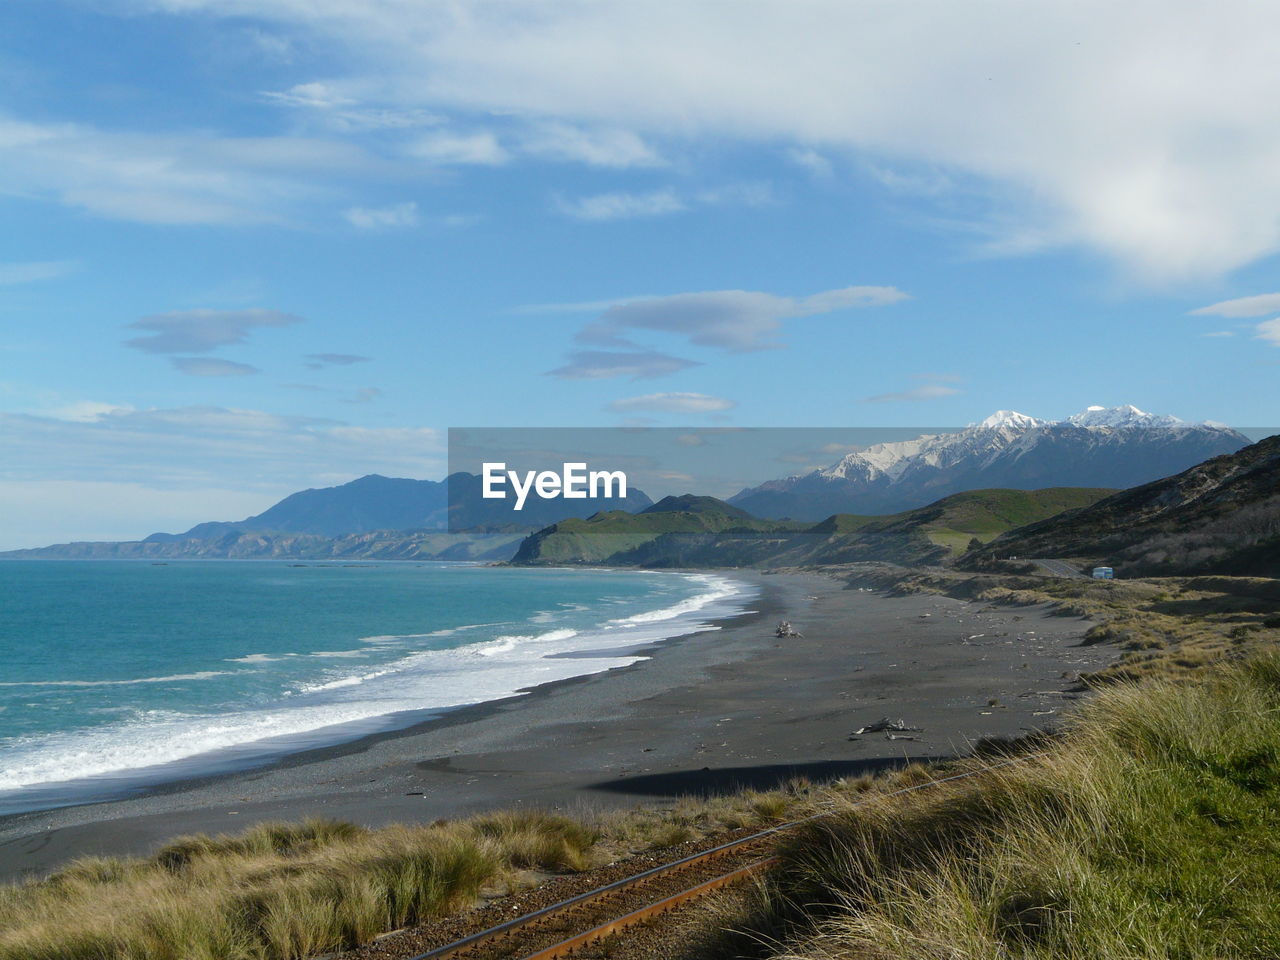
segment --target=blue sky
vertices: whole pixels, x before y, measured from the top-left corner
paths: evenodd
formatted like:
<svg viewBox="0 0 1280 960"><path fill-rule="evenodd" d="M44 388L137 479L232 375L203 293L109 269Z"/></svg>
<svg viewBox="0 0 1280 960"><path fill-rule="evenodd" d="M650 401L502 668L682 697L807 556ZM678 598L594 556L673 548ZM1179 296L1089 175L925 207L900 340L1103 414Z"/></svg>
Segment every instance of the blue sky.
<svg viewBox="0 0 1280 960"><path fill-rule="evenodd" d="M1102 403L1248 426L1274 424L1280 340L1280 124L1280 66L1271 47L1280 13L1259 4L924 3L774 2L415 2L382 0L11 0L0 7L0 369L0 548L70 539L123 538L256 512L287 492L373 473L441 477L447 426L743 425L772 426L966 424L1004 407L1054 419Z"/></svg>

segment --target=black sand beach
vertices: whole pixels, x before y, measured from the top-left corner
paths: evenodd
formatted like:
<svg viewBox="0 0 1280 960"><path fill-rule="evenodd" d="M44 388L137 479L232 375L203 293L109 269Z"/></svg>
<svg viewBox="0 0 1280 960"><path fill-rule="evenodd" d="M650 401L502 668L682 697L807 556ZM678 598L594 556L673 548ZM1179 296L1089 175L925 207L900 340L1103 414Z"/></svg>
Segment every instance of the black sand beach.
<svg viewBox="0 0 1280 960"><path fill-rule="evenodd" d="M418 727L290 757L268 768L171 785L133 799L17 815L0 820L0 881L42 874L78 856L145 853L177 834L239 830L261 820L323 816L373 825L429 821L493 808L529 805L570 810L671 801L681 796L773 785L797 774L819 779L871 771L912 758L955 756L981 737L1017 735L1050 724L1075 699L1073 676L1110 661L1113 650L1080 645L1087 621L1050 615L1044 608L1010 608L932 596L893 597L853 588L818 574L734 572L762 586L752 612L723 622L720 629L656 644L651 658L629 667L537 688L529 695L464 709ZM922 730L898 735L851 733L885 716ZM784 617L804 633L803 639L775 639L772 627Z"/></svg>

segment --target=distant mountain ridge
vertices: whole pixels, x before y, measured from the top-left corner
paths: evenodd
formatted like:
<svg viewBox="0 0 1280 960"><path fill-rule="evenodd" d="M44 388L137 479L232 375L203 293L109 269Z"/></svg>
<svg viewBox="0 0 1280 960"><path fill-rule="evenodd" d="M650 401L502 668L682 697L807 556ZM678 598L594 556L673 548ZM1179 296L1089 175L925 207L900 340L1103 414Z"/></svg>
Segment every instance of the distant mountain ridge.
<svg viewBox="0 0 1280 960"><path fill-rule="evenodd" d="M261 532L308 534L330 538L382 530L441 529L447 527L448 481L413 480L371 474L338 486L309 489L289 495L262 513L238 522L215 521L198 524L182 534L154 533L143 542L173 542L183 540L214 540L230 533Z"/></svg>
<svg viewBox="0 0 1280 960"><path fill-rule="evenodd" d="M1101 562L1114 566L1118 575L1222 574L1280 578L1280 435L1270 437L1230 454L1208 460L1174 476L1118 493L1094 504L1016 529L965 555L960 564L979 568L1000 556L1076 558L1088 563Z"/></svg>
<svg viewBox="0 0 1280 960"><path fill-rule="evenodd" d="M957 433L922 436L913 440L879 444L849 454L827 468L776 480L739 492L727 501L759 517L817 520L836 513L882 514L920 507L954 493L976 489L1039 489L1053 486L1126 488L1174 474L1209 458L1235 452L1250 443L1246 436L1215 422L1188 423L1173 417L1150 414L1130 405L1113 408L1093 407L1058 422L1003 410Z"/></svg>
<svg viewBox="0 0 1280 960"><path fill-rule="evenodd" d="M511 563L519 565L574 564L657 567L795 565L880 561L904 564L936 564L962 553L974 538L984 542L1012 528L1098 501L1113 491L1102 489L1053 488L1035 491L1005 490L966 491L918 509L890 516L833 515L816 524L755 518L728 503L708 497L670 497L635 515L618 511L562 521L530 536L521 545Z"/></svg>
<svg viewBox="0 0 1280 960"><path fill-rule="evenodd" d="M245 558L273 557L303 559L334 558L467 559L506 560L523 535L567 517L585 517L610 508L640 511L653 503L641 490L629 488L627 498L530 499L520 513L512 512L511 501L487 500L481 497L481 478L459 471L440 481L393 478L372 474L337 486L304 490L290 495L263 512L238 522L214 521L200 523L182 534L155 533L139 541L66 543L0 554L10 558Z"/></svg>

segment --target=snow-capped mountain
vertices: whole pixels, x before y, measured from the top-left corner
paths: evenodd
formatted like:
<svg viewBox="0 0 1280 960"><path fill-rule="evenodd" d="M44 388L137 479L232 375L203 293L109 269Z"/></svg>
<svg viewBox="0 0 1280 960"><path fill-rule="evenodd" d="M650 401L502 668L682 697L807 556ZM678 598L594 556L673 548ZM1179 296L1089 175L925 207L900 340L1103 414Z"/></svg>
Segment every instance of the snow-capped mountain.
<svg viewBox="0 0 1280 960"><path fill-rule="evenodd" d="M1033 489L1056 486L1126 488L1175 474L1214 456L1233 453L1249 443L1248 438L1225 426L1210 422L1190 423L1171 416L1155 415L1129 405L1112 408L1093 406L1064 420L1046 420L1003 409L959 432L922 436L912 440L878 444L853 452L827 468L770 482L740 492L729 501L759 517L817 520L835 513L883 514L919 507L950 494L981 488Z"/></svg>

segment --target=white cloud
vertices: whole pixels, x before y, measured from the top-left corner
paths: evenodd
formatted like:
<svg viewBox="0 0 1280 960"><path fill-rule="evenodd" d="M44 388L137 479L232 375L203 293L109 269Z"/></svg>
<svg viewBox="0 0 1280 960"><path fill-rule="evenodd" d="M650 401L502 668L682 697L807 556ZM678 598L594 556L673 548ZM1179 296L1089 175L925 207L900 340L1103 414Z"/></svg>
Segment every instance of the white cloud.
<svg viewBox="0 0 1280 960"><path fill-rule="evenodd" d="M570 199L562 197L556 197L556 207L562 213L572 218L589 221L605 221L655 217L684 211L688 206L670 189L662 189L644 193L614 192Z"/></svg>
<svg viewBox="0 0 1280 960"><path fill-rule="evenodd" d="M377 208L351 207L345 211L344 215L348 222L359 229L370 230L411 227L417 225L419 220L417 203L410 201Z"/></svg>
<svg viewBox="0 0 1280 960"><path fill-rule="evenodd" d="M790 161L806 170L815 177L828 178L833 175L833 166L829 158L823 154L809 147L791 147L786 152L786 156Z"/></svg>
<svg viewBox="0 0 1280 960"><path fill-rule="evenodd" d="M1191 315L1209 315L1230 318L1250 318L1280 312L1280 293L1270 293L1239 298L1223 301L1191 311Z"/></svg>
<svg viewBox="0 0 1280 960"><path fill-rule="evenodd" d="M736 405L734 401L706 394L690 392L667 392L618 399L610 404L610 408L617 412L634 412L638 411L699 414L719 412L731 409Z"/></svg>
<svg viewBox="0 0 1280 960"><path fill-rule="evenodd" d="M143 317L127 326L134 329L153 331L150 335L133 338L124 342L127 346L149 353L165 354L182 353L206 353L223 346L245 343L251 330L258 328L287 326L302 322L302 318L282 311L254 308L239 310L224 310L202 309L175 311Z"/></svg>
<svg viewBox="0 0 1280 960"><path fill-rule="evenodd" d="M329 365L348 366L359 363L369 362L371 358L359 355L331 353L306 354L307 365L308 369L320 369Z"/></svg>
<svg viewBox="0 0 1280 960"><path fill-rule="evenodd" d="M958 394L962 392L957 388L938 383L928 383L904 391L888 393L867 397L865 402L910 402L937 399Z"/></svg>
<svg viewBox="0 0 1280 960"><path fill-rule="evenodd" d="M1275 318L1256 325L1256 336L1257 338L1268 342L1276 346L1280 346L1280 318Z"/></svg>
<svg viewBox="0 0 1280 960"><path fill-rule="evenodd" d="M1240 0L1119 4L1093 0L1051 0L1033 5L1003 0L978 5L939 1L867 5L838 0L812 0L801 5L765 0L719 3L639 4L623 0L531 6L488 0L419 5L389 0L134 0L135 7L288 21L337 40L405 104L621 129L688 142L713 138L852 153L888 168L933 167L980 186L975 196L1018 236L1097 249L1150 281L1217 275L1280 250L1280 127L1269 120L1280 76L1273 39L1280 31L1280 6Z"/></svg>
<svg viewBox="0 0 1280 960"><path fill-rule="evenodd" d="M315 81L295 85L284 91L262 91L261 96L267 102L280 107L306 111L323 125L339 130L352 132L405 129L435 125L443 121L439 115L421 109L370 105L361 101L351 84L336 85L332 83Z"/></svg>
<svg viewBox="0 0 1280 960"><path fill-rule="evenodd" d="M786 319L824 314L847 308L889 305L909 297L894 287L872 286L853 286L823 292L802 298L789 298L761 292L730 290L689 293L631 301L610 306L599 319L582 330L578 339L591 343L619 344L625 331L635 329L668 332L685 336L694 344L736 351L754 350L778 345L774 339Z"/></svg>
<svg viewBox="0 0 1280 960"><path fill-rule="evenodd" d="M487 131L470 134L457 134L443 131L425 136L417 140L408 150L411 156L439 165L471 165L494 166L505 164L511 158L494 133Z"/></svg>
<svg viewBox="0 0 1280 960"><path fill-rule="evenodd" d="M171 357L170 361L175 368L186 374L203 377L219 377L252 375L262 372L254 366L218 358L202 357Z"/></svg>
<svg viewBox="0 0 1280 960"><path fill-rule="evenodd" d="M648 218L685 212L700 206L725 206L758 207L769 205L775 202L774 192L771 184L763 182L744 182L681 193L669 187L646 192L614 192L571 198L555 196L555 206L560 213L573 218L586 221L605 221Z"/></svg>
<svg viewBox="0 0 1280 960"><path fill-rule="evenodd" d="M0 285L16 285L57 278L73 271L77 265L74 261L41 261L0 263Z"/></svg>
<svg viewBox="0 0 1280 960"><path fill-rule="evenodd" d="M745 182L701 190L695 194L695 199L702 204L716 206L731 206L760 207L774 204L776 199L772 185L766 182Z"/></svg>
<svg viewBox="0 0 1280 960"><path fill-rule="evenodd" d="M131 407L93 401L77 401L39 411L39 415L61 420L80 422L95 422L105 415L118 412L124 413L132 411Z"/></svg>
<svg viewBox="0 0 1280 960"><path fill-rule="evenodd" d="M326 110L354 105L357 101L341 94L325 83L319 82L309 82L295 85L286 91L265 91L262 95L265 100L284 106Z"/></svg>
<svg viewBox="0 0 1280 960"><path fill-rule="evenodd" d="M281 224L289 222L299 208L325 195L329 188L318 182L325 176L373 169L373 160L354 144L319 138L279 137L220 137L208 134L143 134L110 132L79 124L25 122L0 114L0 165L6 170L0 193L52 200L106 218L158 224Z"/></svg>
<svg viewBox="0 0 1280 960"><path fill-rule="evenodd" d="M578 351L571 353L567 363L558 368L548 371L548 375L564 379L605 379L619 377L628 377L634 380L655 378L684 370L700 364L689 360L654 351L635 350L626 352L600 351Z"/></svg>
<svg viewBox="0 0 1280 960"><path fill-rule="evenodd" d="M624 168L661 166L666 163L661 156L634 132L616 129L589 129L569 124L552 122L539 124L526 134L521 144L523 153L555 160L585 163L590 166L620 169Z"/></svg>

